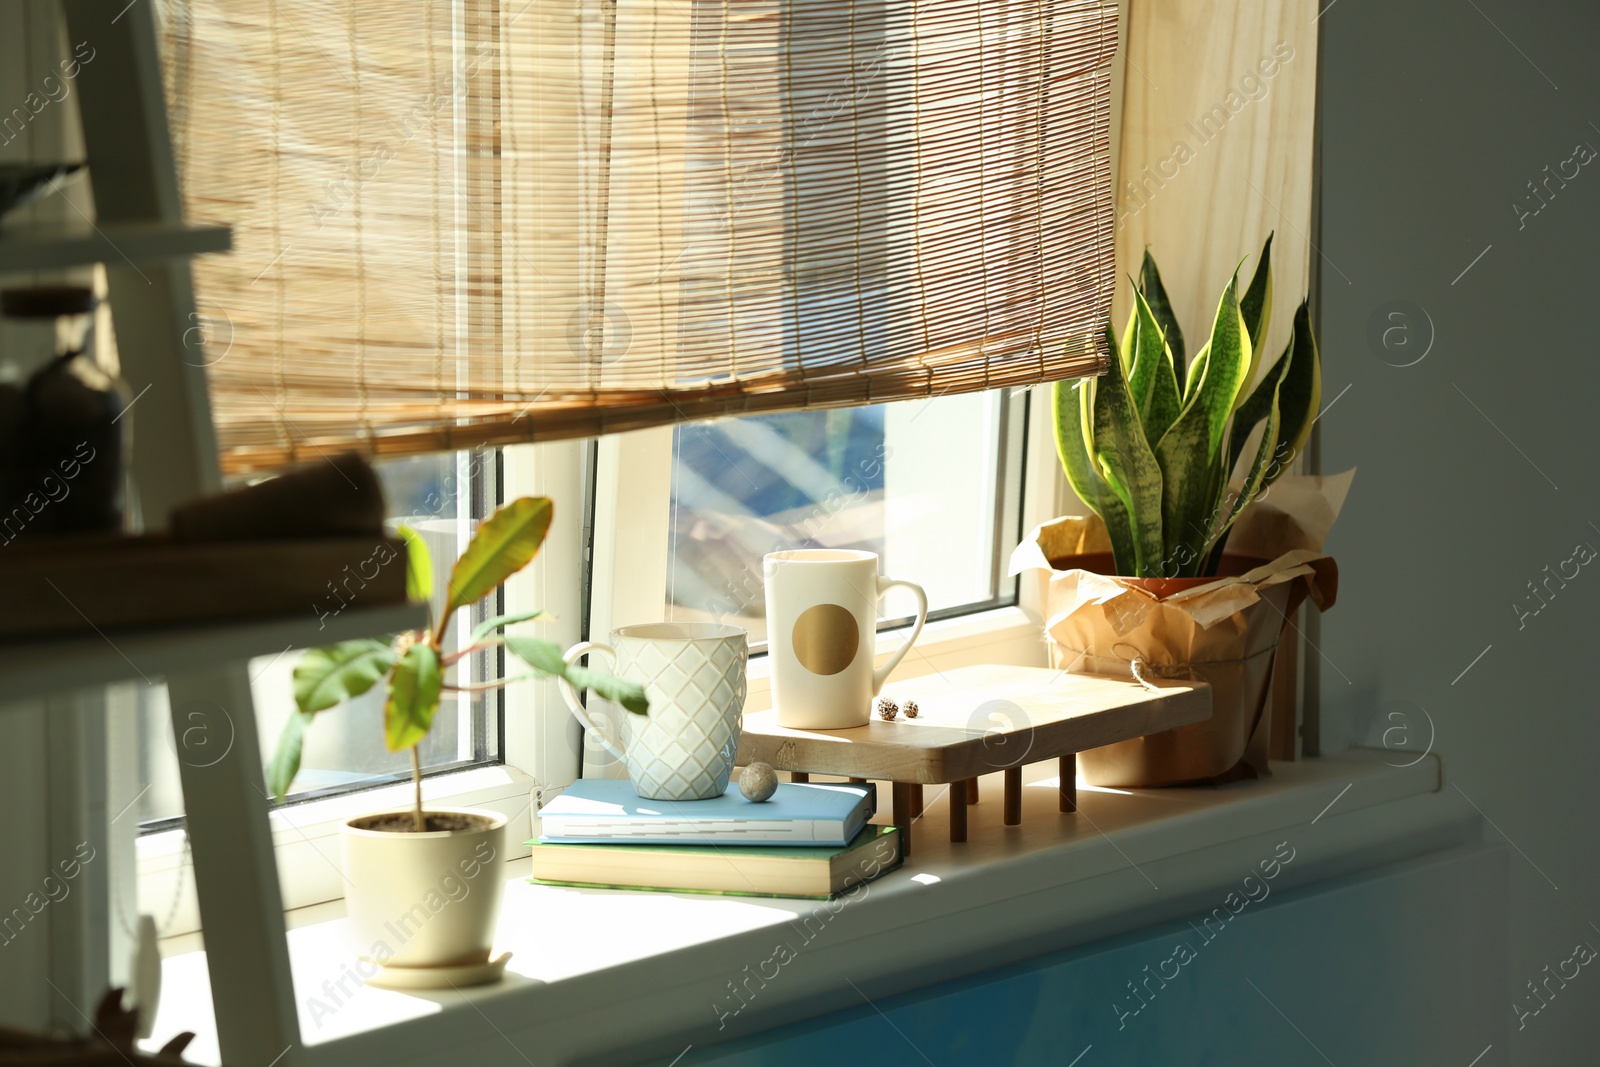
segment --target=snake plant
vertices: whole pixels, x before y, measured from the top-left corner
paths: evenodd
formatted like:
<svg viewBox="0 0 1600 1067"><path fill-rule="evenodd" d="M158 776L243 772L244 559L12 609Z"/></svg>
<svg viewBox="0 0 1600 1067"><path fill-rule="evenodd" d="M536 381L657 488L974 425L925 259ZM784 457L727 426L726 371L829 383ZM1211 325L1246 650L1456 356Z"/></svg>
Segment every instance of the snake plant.
<svg viewBox="0 0 1600 1067"><path fill-rule="evenodd" d="M1221 296L1207 341L1185 367L1185 345L1154 260L1146 250L1134 294L1135 304L1119 345L1108 323L1104 340L1113 356L1104 375L1055 383L1053 400L1057 447L1067 478L1084 502L1105 521L1119 574L1137 577L1214 576L1227 535L1241 511L1283 472L1307 441L1320 403L1320 366L1306 301L1299 304L1286 350L1252 388L1271 315L1270 235L1247 289L1238 295L1238 267Z"/></svg>

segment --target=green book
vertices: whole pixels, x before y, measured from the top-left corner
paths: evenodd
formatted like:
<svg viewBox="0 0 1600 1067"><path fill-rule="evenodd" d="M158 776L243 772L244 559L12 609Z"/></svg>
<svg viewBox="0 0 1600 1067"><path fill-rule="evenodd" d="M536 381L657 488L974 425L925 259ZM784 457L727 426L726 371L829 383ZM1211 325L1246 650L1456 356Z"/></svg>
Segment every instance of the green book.
<svg viewBox="0 0 1600 1067"><path fill-rule="evenodd" d="M899 832L894 826L868 825L848 845L822 847L709 845L530 843L534 884L692 893L830 899L858 883L870 881L901 863Z"/></svg>

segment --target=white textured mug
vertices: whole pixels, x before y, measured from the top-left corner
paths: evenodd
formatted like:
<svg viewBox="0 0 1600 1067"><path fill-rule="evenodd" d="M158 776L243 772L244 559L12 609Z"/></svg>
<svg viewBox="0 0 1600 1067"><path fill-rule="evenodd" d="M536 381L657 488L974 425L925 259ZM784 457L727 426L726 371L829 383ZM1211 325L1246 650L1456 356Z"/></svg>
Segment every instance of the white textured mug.
<svg viewBox="0 0 1600 1067"><path fill-rule="evenodd" d="M870 720L872 700L920 634L927 617L927 600L923 589L912 582L878 576L878 555L863 551L820 549L771 553L764 557L765 596L773 698L780 725L800 729L845 729L864 725ZM919 602L916 623L909 637L881 668L874 669L878 598L895 585L909 589Z"/></svg>
<svg viewBox="0 0 1600 1067"><path fill-rule="evenodd" d="M681 801L721 797L728 787L740 736L747 683L748 634L742 627L711 623L655 623L621 627L614 631L611 645L585 641L565 653L568 665L587 654L600 653L612 659L616 676L643 685L649 702L648 715L623 714L627 738L616 738L584 709L572 684L560 678L560 688L571 712L614 756L623 761L636 792L645 799Z"/></svg>

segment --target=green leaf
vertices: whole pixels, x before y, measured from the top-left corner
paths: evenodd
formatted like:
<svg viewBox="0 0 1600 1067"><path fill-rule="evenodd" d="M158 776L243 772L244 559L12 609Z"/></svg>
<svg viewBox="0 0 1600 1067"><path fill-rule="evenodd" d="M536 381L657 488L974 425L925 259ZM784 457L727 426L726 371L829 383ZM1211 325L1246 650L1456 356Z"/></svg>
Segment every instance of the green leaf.
<svg viewBox="0 0 1600 1067"><path fill-rule="evenodd" d="M1085 438L1084 413L1092 403L1093 378L1077 381L1059 381L1053 384L1052 394L1055 437L1059 456L1068 481L1085 504L1101 517L1108 530L1118 571L1125 574L1133 573L1135 562L1134 544L1128 514L1090 457Z"/></svg>
<svg viewBox="0 0 1600 1067"><path fill-rule="evenodd" d="M472 632L471 643L476 643L502 627L522 622L552 618L540 608L531 611L518 613L506 614L490 618L479 624Z"/></svg>
<svg viewBox="0 0 1600 1067"><path fill-rule="evenodd" d="M1135 292L1136 305L1128 328L1136 349L1129 378L1129 388L1139 412L1147 441L1157 441L1176 418L1181 408L1181 399L1164 333L1142 294Z"/></svg>
<svg viewBox="0 0 1600 1067"><path fill-rule="evenodd" d="M458 608L481 599L530 562L537 553L548 531L552 516L552 503L547 497L525 497L506 503L480 525L471 542L453 567L449 584L449 595L444 616L447 621Z"/></svg>
<svg viewBox="0 0 1600 1067"><path fill-rule="evenodd" d="M1230 434L1227 470L1231 478L1240 455L1253 429L1269 416L1276 404L1283 372L1293 358L1294 341L1292 337L1282 355L1238 409L1235 414Z"/></svg>
<svg viewBox="0 0 1600 1067"><path fill-rule="evenodd" d="M1292 351L1295 360L1287 369L1278 393L1278 404L1282 421L1280 440L1288 445L1275 470L1269 471L1265 484L1273 482L1305 446L1320 408L1321 387L1320 356L1309 318L1308 303L1303 301L1294 315L1292 338L1285 355Z"/></svg>
<svg viewBox="0 0 1600 1067"><path fill-rule="evenodd" d="M1136 406L1142 414L1148 402L1150 387L1154 379L1153 364L1141 364L1141 342L1148 347L1154 347L1152 339L1141 337L1139 309L1136 305L1131 312L1120 343L1112 345L1121 355L1120 363ZM1109 322L1106 327L1108 339L1111 338Z"/></svg>
<svg viewBox="0 0 1600 1067"><path fill-rule="evenodd" d="M1175 380L1184 378L1185 354L1184 338L1163 285L1155 262L1147 247L1144 253L1140 275L1139 292L1144 295L1156 320L1161 326L1172 355Z"/></svg>
<svg viewBox="0 0 1600 1067"><path fill-rule="evenodd" d="M1195 384L1195 394L1187 402L1204 410L1207 424L1207 454L1213 458L1219 454L1223 436L1241 390L1248 385L1248 375L1253 363L1251 342L1237 302L1237 274L1222 294L1205 354L1201 376Z"/></svg>
<svg viewBox="0 0 1600 1067"><path fill-rule="evenodd" d="M438 655L429 644L418 642L408 649L396 668L384 712L385 738L389 751L400 751L410 748L425 738L440 704L442 677Z"/></svg>
<svg viewBox="0 0 1600 1067"><path fill-rule="evenodd" d="M1093 383L1092 431L1093 456L1102 475L1132 521L1135 575L1147 575L1146 568L1156 566L1163 554L1161 519L1161 471L1147 440L1129 386L1119 362ZM1165 358L1155 356L1153 350L1147 358Z"/></svg>
<svg viewBox="0 0 1600 1067"><path fill-rule="evenodd" d="M267 770L268 787L280 803L286 799L300 767L302 752L304 731L314 718L314 713L296 712L290 715L280 736L275 753Z"/></svg>
<svg viewBox="0 0 1600 1067"><path fill-rule="evenodd" d="M1163 494L1162 521L1164 552L1159 577L1198 575L1204 566L1211 539L1211 527L1218 517L1220 495L1226 489L1227 473L1223 463L1223 439L1251 356L1250 341L1236 300L1237 276L1233 277L1222 295L1210 340L1191 368L1184 410L1153 449L1161 469Z"/></svg>
<svg viewBox="0 0 1600 1067"><path fill-rule="evenodd" d="M1131 313L1120 344L1112 337L1111 348L1118 356L1124 375L1131 378L1137 361L1138 341L1137 333L1138 319L1137 310ZM1109 322L1106 327L1109 335L1110 328Z"/></svg>
<svg viewBox="0 0 1600 1067"><path fill-rule="evenodd" d="M1154 452L1162 474L1162 515L1163 555L1158 566L1144 577L1177 577L1192 575L1204 561L1204 548L1209 538L1210 510L1214 494L1212 462L1207 450L1207 428L1204 410L1192 403L1155 446Z"/></svg>
<svg viewBox="0 0 1600 1067"><path fill-rule="evenodd" d="M1261 490L1268 472L1268 468L1274 461L1280 441L1280 427L1279 390L1287 371L1292 366L1293 344L1291 340L1290 347L1270 371L1246 406L1256 403L1256 396L1266 389L1265 398L1266 412L1261 436L1254 457L1237 496L1227 505L1225 512L1213 535L1213 548L1209 550L1215 559L1220 560L1220 550L1228 531L1243 510ZM1242 427L1236 418L1233 431L1241 440L1247 436L1253 424ZM1237 449L1230 443L1230 454L1237 455Z"/></svg>
<svg viewBox="0 0 1600 1067"><path fill-rule="evenodd" d="M1184 382L1182 398L1185 403L1195 395L1199 382L1202 378L1209 355L1210 346L1209 341L1201 349L1189 366Z"/></svg>
<svg viewBox="0 0 1600 1067"><path fill-rule="evenodd" d="M1316 342L1311 330L1307 303L1302 302L1295 314L1291 338L1279 360L1239 408L1234 419L1234 438L1230 446L1229 470L1231 475L1250 430L1267 416L1275 397L1281 420L1278 452L1266 475L1266 485L1274 481L1299 453L1308 438L1320 401L1320 368Z"/></svg>
<svg viewBox="0 0 1600 1067"><path fill-rule="evenodd" d="M564 677L567 667L561 646L547 639L516 635L507 635L505 641L506 648L522 659L542 675Z"/></svg>
<svg viewBox="0 0 1600 1067"><path fill-rule="evenodd" d="M431 555L423 538L413 529L405 525L398 525L397 532L406 543L407 559L407 596L412 602L430 603L433 595L433 573Z"/></svg>
<svg viewBox="0 0 1600 1067"><path fill-rule="evenodd" d="M1258 351L1264 344L1271 317L1272 291L1270 256L1273 234L1269 234L1261 252L1255 272L1250 283L1240 301L1240 310L1245 323L1254 349Z"/></svg>
<svg viewBox="0 0 1600 1067"><path fill-rule="evenodd" d="M388 644L374 639L359 639L305 652L293 671L294 693L297 706L302 713L312 713L329 708L366 692L394 666L394 656Z"/></svg>
<svg viewBox="0 0 1600 1067"><path fill-rule="evenodd" d="M647 698L642 685L620 679L600 671L566 663L560 646L549 640L510 634L505 636L505 646L541 675L563 677L577 688L586 688L636 714L646 714L648 710Z"/></svg>

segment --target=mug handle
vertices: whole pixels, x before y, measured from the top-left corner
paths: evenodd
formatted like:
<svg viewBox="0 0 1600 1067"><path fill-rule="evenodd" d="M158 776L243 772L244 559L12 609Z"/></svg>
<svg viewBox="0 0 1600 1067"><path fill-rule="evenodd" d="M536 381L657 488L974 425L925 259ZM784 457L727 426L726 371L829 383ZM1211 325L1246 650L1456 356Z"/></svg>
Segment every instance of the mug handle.
<svg viewBox="0 0 1600 1067"><path fill-rule="evenodd" d="M878 576L877 581L877 590L879 597L891 587L902 587L910 590L914 595L918 603L918 611L913 631L910 636L882 667L875 669L872 676L872 696L878 696L888 676L900 662L920 635L925 624L928 611L928 605L925 591L917 584L908 581Z"/></svg>
<svg viewBox="0 0 1600 1067"><path fill-rule="evenodd" d="M557 677L558 685L569 710L584 727L594 733L609 752L618 759L626 763L626 755L609 735L603 725L590 716L580 701L576 689L566 677ZM570 667L584 656L596 653L603 653L610 657L614 666L617 652L610 646L596 642L582 642L568 650L563 657L565 663Z"/></svg>

